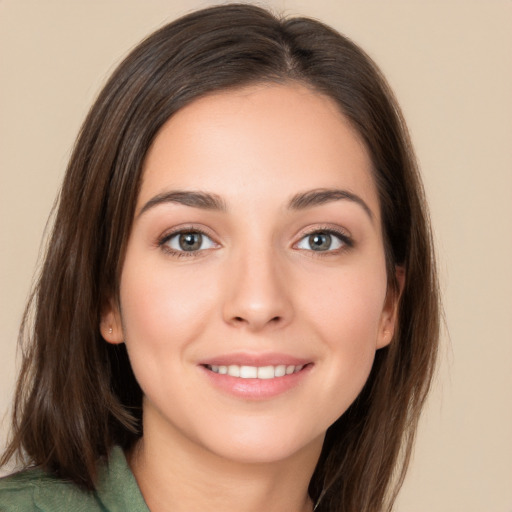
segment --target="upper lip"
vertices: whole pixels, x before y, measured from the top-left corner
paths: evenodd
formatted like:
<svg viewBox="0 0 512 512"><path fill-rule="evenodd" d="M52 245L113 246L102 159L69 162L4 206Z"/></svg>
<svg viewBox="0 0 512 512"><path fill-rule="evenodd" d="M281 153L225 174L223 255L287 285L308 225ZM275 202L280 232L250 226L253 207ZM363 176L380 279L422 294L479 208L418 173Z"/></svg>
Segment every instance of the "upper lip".
<svg viewBox="0 0 512 512"><path fill-rule="evenodd" d="M298 366L307 364L312 362L311 359L301 358L287 354L277 353L256 353L252 354L248 353L228 353L230 354L217 355L200 361L199 365L208 366L227 366L231 365L248 366L260 367L267 366L290 365Z"/></svg>

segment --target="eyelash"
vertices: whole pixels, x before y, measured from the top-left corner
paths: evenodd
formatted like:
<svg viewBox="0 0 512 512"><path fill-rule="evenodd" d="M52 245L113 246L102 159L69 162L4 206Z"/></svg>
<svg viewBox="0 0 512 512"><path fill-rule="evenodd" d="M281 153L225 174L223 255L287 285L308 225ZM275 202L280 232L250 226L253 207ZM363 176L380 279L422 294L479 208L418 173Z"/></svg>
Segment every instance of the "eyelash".
<svg viewBox="0 0 512 512"><path fill-rule="evenodd" d="M165 253L177 258L188 257L196 257L207 249L204 249L196 251L174 250L167 244L174 237L185 234L199 234L211 240L213 244L218 245L206 231L192 226L190 227L182 227L174 231L165 234L158 240L157 244Z"/></svg>
<svg viewBox="0 0 512 512"><path fill-rule="evenodd" d="M305 239L315 234L323 234L332 236L338 238L342 244L342 247L332 250L319 251L309 250L315 257L323 257L331 255L337 255L343 252L345 252L353 248L355 244L352 238L345 232L329 227L315 227L315 228L305 232L301 236L299 241L293 245L296 246Z"/></svg>
<svg viewBox="0 0 512 512"><path fill-rule="evenodd" d="M206 231L196 227L182 227L174 231L164 234L157 242L158 247L167 254L177 258L188 257L195 257L209 249L201 249L194 251L176 250L167 245L170 240L177 236L184 234L199 234L211 240L213 244L218 245ZM340 230L336 230L331 227L321 228L323 227L317 227L302 234L298 242L293 245L295 247L306 238L316 234L323 234L335 237L342 243L342 247L334 250L330 249L323 251L315 251L311 248L307 251L318 257L327 256L347 251L354 247L354 242L350 236Z"/></svg>

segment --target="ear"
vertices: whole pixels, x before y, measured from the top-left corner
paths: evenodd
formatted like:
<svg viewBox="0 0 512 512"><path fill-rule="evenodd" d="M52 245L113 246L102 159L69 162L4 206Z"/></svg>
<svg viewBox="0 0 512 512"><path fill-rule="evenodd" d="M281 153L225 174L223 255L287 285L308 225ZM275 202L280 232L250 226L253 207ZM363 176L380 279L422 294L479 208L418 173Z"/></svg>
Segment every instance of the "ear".
<svg viewBox="0 0 512 512"><path fill-rule="evenodd" d="M109 299L102 309L100 324L100 332L105 341L112 344L119 344L124 342L124 336L119 307L114 299Z"/></svg>
<svg viewBox="0 0 512 512"><path fill-rule="evenodd" d="M398 318L398 312L400 300L405 282L405 269L401 266L395 266L395 274L397 285L397 289L388 289L387 295L382 313L380 322L376 348L378 349L389 345L393 338Z"/></svg>

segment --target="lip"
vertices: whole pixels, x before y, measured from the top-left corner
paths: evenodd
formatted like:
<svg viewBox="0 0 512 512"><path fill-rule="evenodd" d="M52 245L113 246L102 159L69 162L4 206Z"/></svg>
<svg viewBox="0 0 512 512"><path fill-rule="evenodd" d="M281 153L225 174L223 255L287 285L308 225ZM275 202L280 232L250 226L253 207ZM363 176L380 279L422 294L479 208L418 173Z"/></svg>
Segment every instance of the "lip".
<svg viewBox="0 0 512 512"><path fill-rule="evenodd" d="M312 362L311 359L300 358L286 354L278 353L262 353L258 354L242 353L232 353L228 354L215 356L201 361L199 363L202 367L207 365L214 366L228 365L261 366L293 365L295 366L306 365Z"/></svg>
<svg viewBox="0 0 512 512"><path fill-rule="evenodd" d="M198 366L210 383L217 389L224 393L242 399L254 401L261 401L273 398L292 390L299 385L306 379L314 365L311 360L296 357L285 354L248 354L237 353L215 356L200 362ZM234 377L227 374L221 374L211 371L207 366L221 366L223 365L258 366L256 367L284 365L304 366L301 370L295 373L269 379L245 378Z"/></svg>

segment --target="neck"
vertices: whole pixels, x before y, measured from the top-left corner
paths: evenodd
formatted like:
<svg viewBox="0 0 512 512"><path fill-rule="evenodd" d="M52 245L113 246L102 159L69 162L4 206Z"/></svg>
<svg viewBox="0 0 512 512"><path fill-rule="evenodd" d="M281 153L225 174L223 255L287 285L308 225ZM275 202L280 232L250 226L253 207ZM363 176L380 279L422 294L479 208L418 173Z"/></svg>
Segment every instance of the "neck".
<svg viewBox="0 0 512 512"><path fill-rule="evenodd" d="M323 439L319 439L310 446L284 460L265 463L249 463L227 460L199 446L178 432L171 436L147 430L145 424L143 437L128 457L130 465L146 502L151 512L187 512L191 510L233 512L281 512L285 510L292 512L311 512L313 507L307 491L310 480L320 453Z"/></svg>

